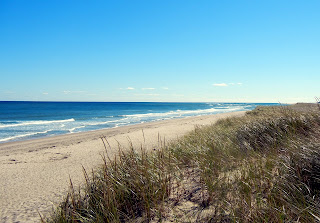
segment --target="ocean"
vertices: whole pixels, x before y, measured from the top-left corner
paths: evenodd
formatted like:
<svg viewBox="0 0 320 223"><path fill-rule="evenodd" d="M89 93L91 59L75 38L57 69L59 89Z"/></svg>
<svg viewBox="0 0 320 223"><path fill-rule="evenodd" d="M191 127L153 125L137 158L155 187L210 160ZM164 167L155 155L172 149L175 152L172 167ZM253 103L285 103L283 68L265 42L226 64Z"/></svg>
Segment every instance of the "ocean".
<svg viewBox="0 0 320 223"><path fill-rule="evenodd" d="M237 111L245 111L254 109L257 105L277 105L269 103L164 103L142 102L17 102L0 102L0 143L38 138L43 137L80 132L117 127L155 121L195 116L221 113Z"/></svg>

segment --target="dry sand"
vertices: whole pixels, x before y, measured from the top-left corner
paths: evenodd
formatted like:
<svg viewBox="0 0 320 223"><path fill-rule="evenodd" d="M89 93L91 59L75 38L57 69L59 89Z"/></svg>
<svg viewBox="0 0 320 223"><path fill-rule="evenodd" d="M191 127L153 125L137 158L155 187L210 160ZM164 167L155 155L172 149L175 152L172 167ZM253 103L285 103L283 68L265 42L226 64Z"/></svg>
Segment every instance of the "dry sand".
<svg viewBox="0 0 320 223"><path fill-rule="evenodd" d="M130 140L136 148L140 148L142 144L145 148L150 149L157 147L159 136L166 141L171 141L181 136L194 129L196 126L209 124L213 123L222 118L234 116L242 116L246 112L233 112L228 113L213 115L193 117L147 123L116 128L51 137L33 140L0 144L0 222L39 222L40 220L38 212L46 216L61 201L69 187L70 177L75 185L79 185L83 180L82 166L89 170L102 163L101 155L104 151L104 147L100 137L106 136L112 148L108 153L111 158L118 152L118 142L124 147L128 147Z"/></svg>

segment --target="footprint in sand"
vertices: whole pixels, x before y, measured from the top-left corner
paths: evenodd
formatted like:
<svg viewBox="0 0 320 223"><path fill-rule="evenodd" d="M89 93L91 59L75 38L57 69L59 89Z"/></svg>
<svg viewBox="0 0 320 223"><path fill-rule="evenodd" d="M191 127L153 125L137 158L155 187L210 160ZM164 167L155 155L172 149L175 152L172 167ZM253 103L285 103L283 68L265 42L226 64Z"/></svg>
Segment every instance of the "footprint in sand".
<svg viewBox="0 0 320 223"><path fill-rule="evenodd" d="M56 153L52 155L49 159L49 160L53 161L57 161L69 158L71 156L68 154L60 153Z"/></svg>

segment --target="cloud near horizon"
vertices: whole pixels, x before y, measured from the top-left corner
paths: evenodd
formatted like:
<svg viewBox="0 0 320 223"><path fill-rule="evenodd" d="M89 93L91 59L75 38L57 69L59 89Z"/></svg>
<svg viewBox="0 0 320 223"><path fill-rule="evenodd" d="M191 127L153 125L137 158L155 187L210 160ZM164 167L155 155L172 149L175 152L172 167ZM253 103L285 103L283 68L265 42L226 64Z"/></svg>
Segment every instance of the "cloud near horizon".
<svg viewBox="0 0 320 223"><path fill-rule="evenodd" d="M127 87L127 90L134 90L136 88L131 87Z"/></svg>
<svg viewBox="0 0 320 223"><path fill-rule="evenodd" d="M221 87L225 87L229 86L225 83L216 83L214 84L212 85L214 86Z"/></svg>
<svg viewBox="0 0 320 223"><path fill-rule="evenodd" d="M155 88L142 88L142 90L155 90Z"/></svg>
<svg viewBox="0 0 320 223"><path fill-rule="evenodd" d="M86 91L76 91L64 90L63 93L66 94L80 93L86 93Z"/></svg>
<svg viewBox="0 0 320 223"><path fill-rule="evenodd" d="M240 83L227 83L229 84L223 83L216 83L212 84L213 86L220 87L225 87L238 85L242 85L242 83L238 82Z"/></svg>

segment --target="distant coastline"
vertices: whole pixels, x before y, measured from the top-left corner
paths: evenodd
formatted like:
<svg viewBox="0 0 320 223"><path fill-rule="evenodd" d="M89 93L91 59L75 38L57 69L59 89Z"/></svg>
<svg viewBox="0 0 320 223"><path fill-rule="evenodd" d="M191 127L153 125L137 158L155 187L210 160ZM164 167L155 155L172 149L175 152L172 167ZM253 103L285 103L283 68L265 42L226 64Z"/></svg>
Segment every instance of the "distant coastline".
<svg viewBox="0 0 320 223"><path fill-rule="evenodd" d="M176 103L154 102L22 102L12 101L10 102L0 102L0 143L33 139L59 135L103 129L113 128L142 123L203 115L215 114L236 111L246 111L251 110L260 105L277 105L273 103L186 103L182 102Z"/></svg>

